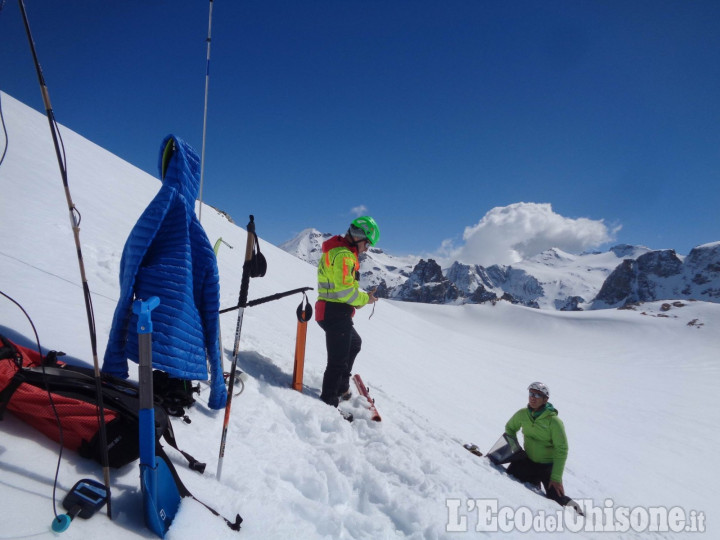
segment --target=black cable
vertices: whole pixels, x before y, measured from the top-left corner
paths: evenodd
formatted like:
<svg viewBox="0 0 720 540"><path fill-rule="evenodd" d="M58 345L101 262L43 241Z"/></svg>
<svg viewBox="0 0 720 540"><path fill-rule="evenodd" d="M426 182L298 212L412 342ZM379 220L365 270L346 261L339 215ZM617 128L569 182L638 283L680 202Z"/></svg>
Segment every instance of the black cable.
<svg viewBox="0 0 720 540"><path fill-rule="evenodd" d="M8 139L6 127L2 110L2 98L0 93L0 122L4 135L5 140L4 144L4 148L1 156L0 157L0 165L2 165L7 151L8 145ZM5 0L0 0L0 13L5 5Z"/></svg>
<svg viewBox="0 0 720 540"><path fill-rule="evenodd" d="M52 496L53 512L57 520L58 515L57 512L56 494L59 472L63 451L64 441L62 425L49 386L47 379L44 362L42 361L43 357L38 334L35 326L31 318L24 308L15 300L0 290L0 294L12 302L21 310L28 320L34 333L38 352L41 359L41 367L45 384L45 388L48 394L50 404L57 423L59 434L59 443L60 445L54 479Z"/></svg>
<svg viewBox="0 0 720 540"><path fill-rule="evenodd" d="M0 93L0 124L2 128L4 135L4 147L2 153L0 157L0 165L2 165L6 155L9 141L6 126L2 109L2 97ZM0 11L2 8L2 4L0 4Z"/></svg>
<svg viewBox="0 0 720 540"><path fill-rule="evenodd" d="M4 135L4 147L2 153L0 156L0 164L1 166L7 153L8 145L8 140L9 142L6 126L2 109L2 97L0 93L0 124L2 128ZM0 0L0 13L5 5L5 0Z"/></svg>

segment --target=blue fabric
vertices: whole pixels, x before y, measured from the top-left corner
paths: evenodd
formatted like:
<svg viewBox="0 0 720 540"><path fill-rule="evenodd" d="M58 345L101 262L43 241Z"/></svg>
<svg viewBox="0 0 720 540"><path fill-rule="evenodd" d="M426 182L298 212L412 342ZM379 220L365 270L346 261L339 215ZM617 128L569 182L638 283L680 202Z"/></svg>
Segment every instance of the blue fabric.
<svg viewBox="0 0 720 540"><path fill-rule="evenodd" d="M123 378L128 378L128 358L138 363L137 316L131 312L134 298L144 299L158 295L161 304L152 312L153 330L153 367L181 379L204 380L208 378L206 354L210 364L211 389L209 407L217 410L225 406L227 394L223 378L219 342L219 279L216 259L211 245L193 209L199 189L200 161L194 150L179 138L170 135L162 142L159 164L163 185L136 223L125 244L120 265L120 297L114 315L102 371ZM175 148L163 177L163 152L171 138Z"/></svg>

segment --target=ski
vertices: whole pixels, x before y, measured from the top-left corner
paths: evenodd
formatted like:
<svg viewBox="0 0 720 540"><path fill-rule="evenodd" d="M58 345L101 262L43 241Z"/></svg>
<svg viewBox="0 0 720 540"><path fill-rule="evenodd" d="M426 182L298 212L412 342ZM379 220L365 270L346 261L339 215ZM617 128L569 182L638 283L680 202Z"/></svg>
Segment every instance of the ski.
<svg viewBox="0 0 720 540"><path fill-rule="evenodd" d="M371 414L371 420L379 422L381 421L381 417L376 408L374 403L374 399L370 397L369 391L368 390L359 374L354 374L352 378L357 388L359 393L368 401Z"/></svg>

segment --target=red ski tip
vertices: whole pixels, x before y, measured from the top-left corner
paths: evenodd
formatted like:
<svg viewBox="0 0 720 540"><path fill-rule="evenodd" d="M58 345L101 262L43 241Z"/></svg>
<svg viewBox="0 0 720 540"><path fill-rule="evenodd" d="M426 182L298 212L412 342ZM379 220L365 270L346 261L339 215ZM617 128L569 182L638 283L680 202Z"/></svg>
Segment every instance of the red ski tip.
<svg viewBox="0 0 720 540"><path fill-rule="evenodd" d="M370 396L368 390L359 374L354 374L352 378L360 394L365 397L369 404L369 408L371 412L371 420L379 422L382 420L375 406L374 401Z"/></svg>

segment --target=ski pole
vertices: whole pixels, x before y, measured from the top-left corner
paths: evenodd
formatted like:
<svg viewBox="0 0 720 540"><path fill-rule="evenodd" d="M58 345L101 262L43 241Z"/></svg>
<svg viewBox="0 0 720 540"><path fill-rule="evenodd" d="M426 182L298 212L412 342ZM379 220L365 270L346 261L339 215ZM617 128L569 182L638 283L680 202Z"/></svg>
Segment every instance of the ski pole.
<svg viewBox="0 0 720 540"><path fill-rule="evenodd" d="M239 307L238 314L231 367L228 385L227 399L224 418L216 477L219 481L221 478L223 461L231 408L240 341L244 311L247 300L250 276L250 267L252 259L255 239L255 230L254 215L249 215L250 219L247 228L247 238L245 258L242 271L241 284L238 303Z"/></svg>
<svg viewBox="0 0 720 540"><path fill-rule="evenodd" d="M108 451L101 378L97 349L97 340L94 316L90 292L86 276L79 235L81 217L72 200L69 188L64 152L64 145L61 149L62 141L51 104L48 91L37 55L33 38L30 30L28 18L23 0L18 0L40 86L64 188L76 250L81 279L90 336L91 347L94 366L95 382L98 406L99 430L104 481L107 492L107 515L112 520L111 505L110 482Z"/></svg>

